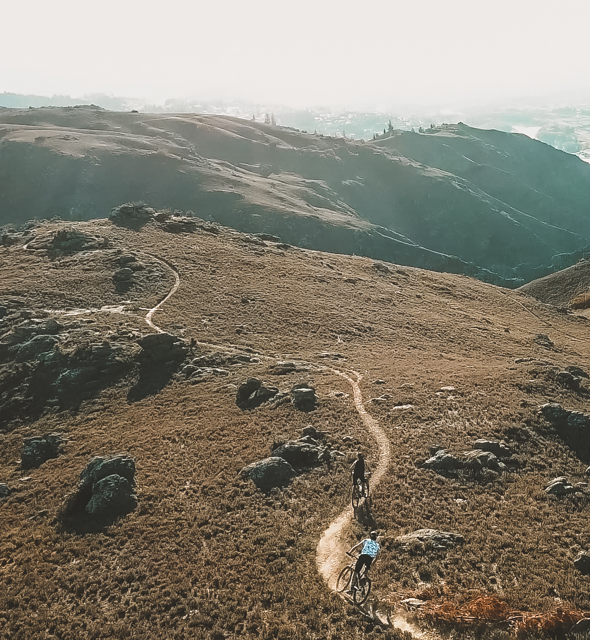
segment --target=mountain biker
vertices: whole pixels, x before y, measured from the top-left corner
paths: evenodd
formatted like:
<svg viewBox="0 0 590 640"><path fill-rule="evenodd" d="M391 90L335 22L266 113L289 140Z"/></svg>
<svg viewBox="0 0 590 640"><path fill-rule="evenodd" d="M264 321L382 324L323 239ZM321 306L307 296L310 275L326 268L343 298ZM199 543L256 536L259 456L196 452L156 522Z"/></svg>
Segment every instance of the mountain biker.
<svg viewBox="0 0 590 640"><path fill-rule="evenodd" d="M368 465L366 465L363 454L359 451L357 460L353 462L350 468L352 472L353 478L353 487L356 486L358 480L362 481L361 482L361 486L364 486L367 494L369 490L368 480L366 479L365 475Z"/></svg>
<svg viewBox="0 0 590 640"><path fill-rule="evenodd" d="M366 573L377 556L380 550L380 546L377 540L378 535L377 531L371 531L368 538L365 539L355 545L350 549L349 553L352 553L354 549L362 545L361 552L357 560L354 570L358 581L361 570L366 566L365 573ZM353 590L358 587L352 586Z"/></svg>

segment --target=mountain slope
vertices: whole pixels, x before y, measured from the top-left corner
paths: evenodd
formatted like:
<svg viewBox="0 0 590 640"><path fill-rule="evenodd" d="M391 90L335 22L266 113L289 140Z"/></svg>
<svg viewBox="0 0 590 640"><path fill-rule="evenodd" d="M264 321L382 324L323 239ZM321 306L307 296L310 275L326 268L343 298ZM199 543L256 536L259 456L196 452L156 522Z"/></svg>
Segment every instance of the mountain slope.
<svg viewBox="0 0 590 640"><path fill-rule="evenodd" d="M242 230L279 234L287 242L312 248L365 255L440 270L463 273L504 284L511 278L527 280L550 271L554 263L587 246L590 230L587 204L590 194L590 166L569 155L519 135L480 131L461 125L449 125L427 134L397 133L364 144L236 119L214 116L146 114L111 112L89 107L53 109L5 110L0 111L0 221L17 222L33 217L89 217L105 214L120 202L143 200L154 206L188 210Z"/></svg>
<svg viewBox="0 0 590 640"><path fill-rule="evenodd" d="M503 599L511 609L531 612L590 608L590 579L572 565L579 551L588 549L589 490L583 484L590 457L590 443L583 431L553 426L539 412L539 406L551 401L581 412L587 408L588 382L573 390L558 375L567 366L589 370L588 320L557 312L526 295L457 275L437 273L354 257L294 248L205 222L147 212L139 226L105 220L36 223L0 249L0 400L2 404L0 479L11 493L0 501L0 636L18 639L55 636L83 638L330 638L341 637L402 639L402 634L371 619L332 592L316 569L316 548L323 533L350 502L348 467L360 448L374 470L379 466L380 450L355 407L352 387L343 375L360 378L359 389L367 413L386 435L393 455L367 509L359 510L343 531L342 546L350 545L377 526L384 551L372 571L375 610L402 612L406 596L459 602L481 593ZM64 503L92 456L124 452L135 458L138 507L123 518L102 528L64 512ZM300 469L287 488L264 493L239 475L243 467L270 455L276 444L299 437L308 424L323 432L334 456L312 469ZM434 447L461 457L478 439L505 440L512 453L505 469L475 468L441 474L422 466ZM60 432L66 440L63 453L30 470L20 468L24 437ZM253 376L287 394L281 403L246 410L236 405L238 386ZM396 537L420 529L435 529L463 535L464 544L449 548L398 544ZM318 405L302 412L288 399L293 387L304 383L316 389ZM159 329L178 339L175 349L146 355L146 335L157 343ZM544 493L547 482L565 475L577 493L555 498Z"/></svg>

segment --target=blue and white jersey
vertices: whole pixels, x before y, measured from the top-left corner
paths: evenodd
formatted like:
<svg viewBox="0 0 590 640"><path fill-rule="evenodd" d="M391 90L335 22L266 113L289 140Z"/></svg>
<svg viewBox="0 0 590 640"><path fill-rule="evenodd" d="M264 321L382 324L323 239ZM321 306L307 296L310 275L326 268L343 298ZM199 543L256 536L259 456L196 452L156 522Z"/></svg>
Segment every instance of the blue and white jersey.
<svg viewBox="0 0 590 640"><path fill-rule="evenodd" d="M371 539L366 539L363 543L361 554L368 555L373 558L375 558L380 548L379 544Z"/></svg>

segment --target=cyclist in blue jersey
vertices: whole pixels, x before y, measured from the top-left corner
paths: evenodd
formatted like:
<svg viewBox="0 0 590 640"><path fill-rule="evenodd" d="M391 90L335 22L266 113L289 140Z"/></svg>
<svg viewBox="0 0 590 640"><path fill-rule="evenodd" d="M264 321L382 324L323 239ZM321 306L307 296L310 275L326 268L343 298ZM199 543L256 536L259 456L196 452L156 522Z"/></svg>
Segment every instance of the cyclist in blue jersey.
<svg viewBox="0 0 590 640"><path fill-rule="evenodd" d="M351 553L358 547L362 546L361 552L358 558L354 569L357 581L364 566L365 568L365 573L367 573L371 565L377 556L380 550L380 546L377 540L378 535L377 531L371 531L369 538L367 538L358 543L351 548L349 553ZM352 585L352 589L357 589L356 585Z"/></svg>

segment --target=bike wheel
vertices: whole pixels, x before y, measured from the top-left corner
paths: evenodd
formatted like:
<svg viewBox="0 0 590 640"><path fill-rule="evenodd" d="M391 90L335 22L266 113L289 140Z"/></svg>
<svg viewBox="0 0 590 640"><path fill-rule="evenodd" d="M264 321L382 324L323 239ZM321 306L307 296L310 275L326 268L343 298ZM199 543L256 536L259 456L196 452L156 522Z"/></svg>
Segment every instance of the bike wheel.
<svg viewBox="0 0 590 640"><path fill-rule="evenodd" d="M351 566L344 567L339 575L337 582L336 589L339 592L343 592L347 588L350 583L353 571Z"/></svg>
<svg viewBox="0 0 590 640"><path fill-rule="evenodd" d="M352 495L352 504L353 508L357 508L359 504L361 496L361 492L357 483L356 482L353 486Z"/></svg>
<svg viewBox="0 0 590 640"><path fill-rule="evenodd" d="M371 590L371 581L368 577L364 576L359 579L358 585L358 589L353 591L353 599L356 605L360 605L364 603L368 598Z"/></svg>

